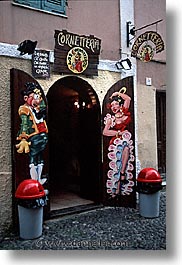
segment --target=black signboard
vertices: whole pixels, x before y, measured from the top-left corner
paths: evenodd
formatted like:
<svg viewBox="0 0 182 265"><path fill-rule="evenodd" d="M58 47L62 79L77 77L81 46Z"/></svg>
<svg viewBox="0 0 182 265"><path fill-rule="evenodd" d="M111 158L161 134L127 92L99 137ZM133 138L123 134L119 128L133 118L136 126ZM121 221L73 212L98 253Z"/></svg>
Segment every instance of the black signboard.
<svg viewBox="0 0 182 265"><path fill-rule="evenodd" d="M49 51L43 50L35 50L34 54L32 56L32 73L33 77L38 78L49 78L50 76L50 68L49 55Z"/></svg>

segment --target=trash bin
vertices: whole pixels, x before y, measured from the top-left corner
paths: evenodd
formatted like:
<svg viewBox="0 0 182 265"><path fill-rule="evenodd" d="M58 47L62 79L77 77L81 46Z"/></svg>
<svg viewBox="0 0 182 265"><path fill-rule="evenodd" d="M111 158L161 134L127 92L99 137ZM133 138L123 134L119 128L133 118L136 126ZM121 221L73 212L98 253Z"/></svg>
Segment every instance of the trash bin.
<svg viewBox="0 0 182 265"><path fill-rule="evenodd" d="M19 227L20 237L23 239L32 239L40 237L42 235L43 217L43 206L46 204L47 198L45 194L44 189L40 183L36 180L31 179L27 179L23 181L22 181L18 187L16 191L15 196L17 200L18 208L19 223Z"/></svg>
<svg viewBox="0 0 182 265"><path fill-rule="evenodd" d="M139 212L141 216L149 218L154 218L159 216L160 196L160 191L162 188L162 179L158 171L153 168L145 168L139 172L137 179L137 191L139 194Z"/></svg>

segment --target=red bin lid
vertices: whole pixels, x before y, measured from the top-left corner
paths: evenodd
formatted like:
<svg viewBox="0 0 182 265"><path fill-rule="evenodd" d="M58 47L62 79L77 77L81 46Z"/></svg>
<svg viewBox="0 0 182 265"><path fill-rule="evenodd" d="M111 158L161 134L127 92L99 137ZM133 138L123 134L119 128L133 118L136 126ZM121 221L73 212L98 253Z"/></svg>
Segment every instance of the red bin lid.
<svg viewBox="0 0 182 265"><path fill-rule="evenodd" d="M162 182L162 179L159 173L156 169L152 168L145 168L143 169L139 172L137 180L138 182L142 182L157 183Z"/></svg>
<svg viewBox="0 0 182 265"><path fill-rule="evenodd" d="M27 179L23 181L19 184L19 185L16 191L15 196L16 198L23 199L35 199L40 198L45 196L45 192L43 186L36 180L31 179Z"/></svg>

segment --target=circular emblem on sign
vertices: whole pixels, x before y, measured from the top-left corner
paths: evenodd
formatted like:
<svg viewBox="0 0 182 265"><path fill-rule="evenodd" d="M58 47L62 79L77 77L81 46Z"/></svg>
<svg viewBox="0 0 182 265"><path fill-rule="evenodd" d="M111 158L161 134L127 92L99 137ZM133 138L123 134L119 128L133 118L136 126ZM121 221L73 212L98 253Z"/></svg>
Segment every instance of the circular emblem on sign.
<svg viewBox="0 0 182 265"><path fill-rule="evenodd" d="M67 65L69 69L73 72L78 74L81 73L86 70L86 69L88 65L88 56L86 51L80 47L74 47L68 52L67 57Z"/></svg>
<svg viewBox="0 0 182 265"><path fill-rule="evenodd" d="M152 60L152 59L154 55L154 51L151 45L145 44L147 45L145 45L141 48L140 55L140 60L144 62L148 62L148 61Z"/></svg>

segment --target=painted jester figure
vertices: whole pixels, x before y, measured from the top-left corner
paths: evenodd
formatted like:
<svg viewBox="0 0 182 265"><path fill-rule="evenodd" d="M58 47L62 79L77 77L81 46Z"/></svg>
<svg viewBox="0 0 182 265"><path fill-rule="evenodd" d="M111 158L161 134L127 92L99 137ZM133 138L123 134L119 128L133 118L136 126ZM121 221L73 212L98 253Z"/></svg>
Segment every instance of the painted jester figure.
<svg viewBox="0 0 182 265"><path fill-rule="evenodd" d="M104 119L105 126L103 131L103 135L112 137L109 143L108 152L108 158L110 159L109 166L110 169L107 173L107 184L106 182L107 191L113 199L120 195L129 195L133 191L132 187L134 186L133 176L132 172L133 168L132 162L134 161L133 150L133 142L131 139L131 133L127 129L128 124L131 122L131 116L129 110L131 98L126 94L126 89L124 86L119 92L115 92L111 95L110 100L110 107L113 115L108 113Z"/></svg>
<svg viewBox="0 0 182 265"><path fill-rule="evenodd" d="M46 105L42 97L42 95L38 85L31 82L25 83L25 89L22 93L25 103L25 104L20 106L18 112L21 119L20 131L18 133L17 140L21 141L16 146L18 154L24 152L29 154L29 158L30 176L31 178L39 181L42 185L46 182L47 178L41 178L41 176L44 164L43 155L43 150L45 149L48 139L48 130L45 119L46 115Z"/></svg>

